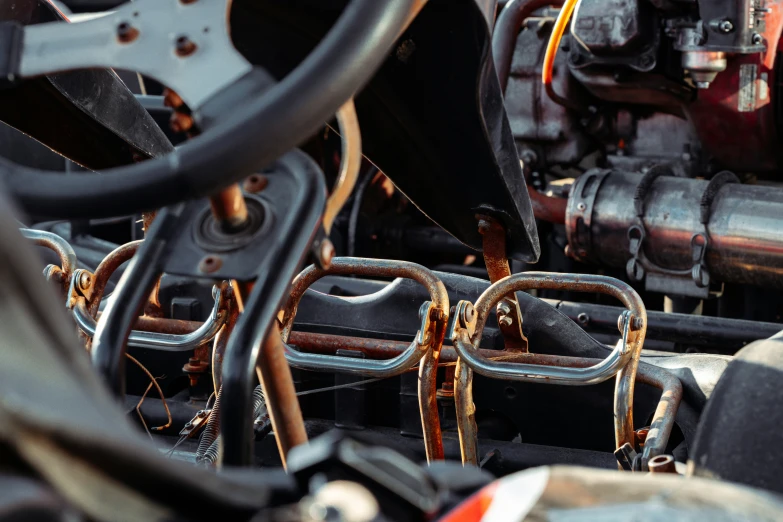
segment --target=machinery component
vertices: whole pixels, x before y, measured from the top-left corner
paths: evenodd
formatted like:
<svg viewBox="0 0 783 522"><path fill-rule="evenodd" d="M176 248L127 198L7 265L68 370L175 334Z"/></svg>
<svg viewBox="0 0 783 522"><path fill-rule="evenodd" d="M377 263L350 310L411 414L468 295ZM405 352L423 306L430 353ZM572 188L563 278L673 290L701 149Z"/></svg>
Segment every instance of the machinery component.
<svg viewBox="0 0 783 522"><path fill-rule="evenodd" d="M617 448L633 440L633 425L632 410L634 383L646 329L646 311L638 295L628 286L618 281L602 277L536 273L524 273L507 278L489 287L479 298L476 303L475 313L471 313L472 306L467 302L458 307L459 319L467 330L460 330L455 321L453 341L460 358L474 371L491 377L524 381L545 379L549 382L570 385L596 384L617 374L615 394L615 435ZM623 338L612 353L602 362L587 369L537 367L533 365L518 365L511 363L497 363L484 360L474 351L482 336L488 312L502 296L509 292L537 288L561 288L565 287L580 291L595 291L611 295L622 301L629 311L624 313L620 322ZM473 439L465 428L460 428L461 438L465 444L470 444L467 438ZM458 404L457 410L465 408L464 404Z"/></svg>
<svg viewBox="0 0 783 522"><path fill-rule="evenodd" d="M648 178L650 185L643 185L644 175L611 171L592 171L579 178L572 188L567 213L567 230L570 253L578 259L596 261L612 266L624 266L633 260L635 267L629 269L629 275L645 281L646 288L651 291L704 298L709 295L711 280L776 287L780 285L780 271L783 266L783 245L766 217L778 215L783 196L779 188L738 184L716 186L707 181L667 176ZM643 215L639 215L639 205L634 202L643 200ZM644 230L635 224L643 222Z"/></svg>
<svg viewBox="0 0 783 522"><path fill-rule="evenodd" d="M439 358L449 316L449 300L443 283L431 272L423 267L410 263L378 260L347 258L335 258L327 270L320 270L312 266L299 275L294 281L293 290L283 312L283 342L287 341L290 335L297 307L306 289L317 280L329 274L345 274L381 277L405 277L415 280L426 287L432 300L423 304L419 311L421 326L409 348L397 357L384 361L379 361L306 354L288 350L286 356L292 366L321 371L340 371L378 377L397 375L413 367L420 359L418 395L422 424L428 461L443 459L443 447L436 394L437 390L437 371Z"/></svg>
<svg viewBox="0 0 783 522"><path fill-rule="evenodd" d="M216 285L213 289L214 305L208 320L201 325L197 330L184 334L174 334L144 331L131 331L127 341L129 346L166 351L188 351L211 341L223 326L227 315L225 308L225 302L220 288ZM96 321L90 316L83 298L77 301L73 308L73 316L77 325L89 338L94 338L96 331Z"/></svg>

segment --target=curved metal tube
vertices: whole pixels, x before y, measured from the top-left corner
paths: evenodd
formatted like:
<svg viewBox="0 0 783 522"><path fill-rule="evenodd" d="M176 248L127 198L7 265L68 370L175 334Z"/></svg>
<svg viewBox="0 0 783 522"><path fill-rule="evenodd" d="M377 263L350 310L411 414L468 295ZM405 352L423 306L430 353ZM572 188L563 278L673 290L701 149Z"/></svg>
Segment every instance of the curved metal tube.
<svg viewBox="0 0 783 522"><path fill-rule="evenodd" d="M380 360L372 360L360 359L302 352L287 347L285 355L290 366L313 371L334 372L348 373L380 378L392 377L405 372L416 365L430 348L430 343L419 344L415 339L404 352L392 359Z"/></svg>
<svg viewBox="0 0 783 522"><path fill-rule="evenodd" d="M286 345L286 357L292 366L314 370L345 371L369 376L388 377L399 374L412 367L421 359L419 370L419 387L418 392L425 446L428 461L445 459L437 403L437 366L449 316L449 300L444 284L432 272L420 265L411 262L342 257L333 259L328 269L320 269L312 264L294 279L290 297L283 310L282 337L284 344L288 341L298 305L307 288L319 279L327 275L359 275L381 277L403 277L419 282L427 289L431 297L431 303L422 314L422 325L409 349L393 359L382 361L366 360L304 353L295 351Z"/></svg>
<svg viewBox="0 0 783 522"><path fill-rule="evenodd" d="M93 274L89 298L88 312L91 317L96 318L103 295L107 284L110 278L117 268L134 256L144 240L137 240L125 244L118 247L107 255L98 266Z"/></svg>
<svg viewBox="0 0 783 522"><path fill-rule="evenodd" d="M550 384L581 386L601 383L615 376L621 368L627 364L632 353L628 346L629 319L624 317L623 339L605 359L592 366L584 368L578 367L559 367L511 362L495 361L484 357L476 350L472 344L463 339L458 338L454 339L454 346L461 360L468 364L475 372L490 378L526 382L538 382L545 381Z"/></svg>
<svg viewBox="0 0 783 522"><path fill-rule="evenodd" d="M423 285L429 292L433 306L444 316L443 322L447 321L449 312L449 303L448 294L444 285L434 273L422 266L411 262L390 260L346 257L335 257L327 270L311 265L301 272L293 281L289 299L283 308L282 335L283 340L287 343L291 332L298 305L306 290L315 282L328 275L356 275L382 277L399 277L411 279Z"/></svg>
<svg viewBox="0 0 783 522"><path fill-rule="evenodd" d="M353 98L351 98L336 112L336 117L342 139L340 168L334 188L326 202L323 218L323 225L326 235L330 234L334 220L352 193L358 178L362 160L361 134Z"/></svg>
<svg viewBox="0 0 783 522"><path fill-rule="evenodd" d="M593 384L608 379L617 369L614 406L616 446L620 447L626 442L633 443L633 402L635 378L646 331L646 310L640 297L630 286L616 279L602 276L577 274L557 274L538 272L528 272L510 276L495 283L480 296L475 305L476 325L470 343L466 342L466 335L462 332L454 341L456 351L476 372L487 376L511 380L534 381L546 380L551 383L577 385ZM589 368L548 368L536 365L516 365L512 363L493 362L483 357L476 349L480 341L489 314L497 302L509 293L531 289L545 289L603 293L618 298L629 310L624 315L623 340L603 362Z"/></svg>
<svg viewBox="0 0 783 522"><path fill-rule="evenodd" d="M196 331L183 335L166 334L153 332L131 331L128 341L129 346L172 352L189 351L212 340L223 325L227 314L222 310L223 304L223 298L220 290L217 286L213 288L214 305L209 317ZM97 324L90 314L84 299L78 299L73 308L73 315L79 328L91 339L95 334Z"/></svg>
<svg viewBox="0 0 783 522"><path fill-rule="evenodd" d="M22 236L33 241L37 245L47 247L56 253L60 259L61 267L66 279L69 280L71 275L77 266L77 257L75 252L69 243L60 236L50 232L32 229L20 228L20 232Z"/></svg>

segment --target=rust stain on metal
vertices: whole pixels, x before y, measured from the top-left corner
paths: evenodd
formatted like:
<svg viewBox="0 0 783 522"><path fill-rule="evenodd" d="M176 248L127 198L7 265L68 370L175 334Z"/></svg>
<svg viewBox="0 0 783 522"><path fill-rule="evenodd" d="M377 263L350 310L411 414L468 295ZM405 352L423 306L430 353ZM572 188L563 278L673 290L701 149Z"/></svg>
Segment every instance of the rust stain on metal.
<svg viewBox="0 0 783 522"><path fill-rule="evenodd" d="M230 231L240 228L247 222L248 216L248 211L243 192L238 184L235 183L217 194L210 197L210 204L213 216L221 225L225 229Z"/></svg>
<svg viewBox="0 0 783 522"><path fill-rule="evenodd" d="M220 256L212 255L208 255L203 258L199 263L199 271L206 273L213 273L219 270L222 266L222 260Z"/></svg>
<svg viewBox="0 0 783 522"><path fill-rule="evenodd" d="M257 372L268 404L270 417L282 462L285 467L288 453L292 448L304 444L308 441L303 418L292 376L291 370L285 357L285 349L276 321L273 326L269 335L263 344L259 354Z"/></svg>
<svg viewBox="0 0 783 522"><path fill-rule="evenodd" d="M490 282L494 283L511 275L511 271L507 256L506 241L506 232L503 226L496 220L489 216L477 215L479 232L483 235L483 255ZM528 342L522 331L521 325L522 317L518 303L513 293L510 293L504 300L510 310L504 313L498 313L498 324L504 338L506 350L528 352Z"/></svg>
<svg viewBox="0 0 783 522"><path fill-rule="evenodd" d="M253 174L244 180L243 184L243 188L245 192L251 193L255 193L262 192L268 185L269 181L267 177L261 174Z"/></svg>
<svg viewBox="0 0 783 522"><path fill-rule="evenodd" d="M444 459L444 454L441 430L437 404L437 370L441 353L449 316L449 306L448 295L444 285L431 271L418 264L402 261L356 258L334 258L327 268L321 268L311 265L298 275L293 282L290 296L282 312L282 340L288 343L299 302L307 289L317 280L327 275L359 275L375 277L401 277L411 279L423 285L429 292L433 308L429 318L435 325L431 347L424 356L419 366L419 378L418 393L425 444L428 461Z"/></svg>
<svg viewBox="0 0 783 522"><path fill-rule="evenodd" d="M93 318L97 318L97 312L107 284L111 276L119 266L133 257L141 244L143 240L133 241L119 247L107 255L99 265L93 275L93 282L88 304L88 311Z"/></svg>

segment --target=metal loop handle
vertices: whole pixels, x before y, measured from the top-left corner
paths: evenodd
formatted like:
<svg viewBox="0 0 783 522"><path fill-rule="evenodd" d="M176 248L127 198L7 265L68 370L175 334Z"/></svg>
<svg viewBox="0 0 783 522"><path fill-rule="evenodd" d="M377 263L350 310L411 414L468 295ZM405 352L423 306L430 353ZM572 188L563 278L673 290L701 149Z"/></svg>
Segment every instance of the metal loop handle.
<svg viewBox="0 0 783 522"><path fill-rule="evenodd" d="M219 286L213 287L214 305L209 317L201 327L189 334L179 335L139 331L135 330L131 331L128 341L129 346L172 352L179 352L192 350L212 340L226 321L227 314L224 309L224 296ZM97 321L90 315L84 298L78 298L72 308L73 315L78 326L85 334L91 338L95 335Z"/></svg>
<svg viewBox="0 0 783 522"><path fill-rule="evenodd" d="M632 314L629 310L622 313L623 332L622 339L604 360L593 366L583 368L550 366L513 362L494 361L483 357L472 343L468 342L467 336L463 331L453 339L455 349L461 359L475 372L490 378L524 382L539 382L543 381L552 384L579 386L597 384L614 377L620 369L626 365L633 352L629 347L628 340Z"/></svg>
<svg viewBox="0 0 783 522"><path fill-rule="evenodd" d="M282 339L286 346L286 356L291 366L316 371L335 371L365 375L375 377L388 377L400 374L414 366L437 341L434 330L438 321L445 329L449 308L448 295L442 282L430 271L420 265L410 262L343 257L333 259L328 269L322 269L312 265L299 274L293 281L291 295L283 311ZM420 310L421 326L409 348L397 357L387 360L368 360L301 352L293 349L287 344L299 303L305 292L313 283L327 275L357 275L381 277L402 277L417 281L427 288L432 300L424 304Z"/></svg>

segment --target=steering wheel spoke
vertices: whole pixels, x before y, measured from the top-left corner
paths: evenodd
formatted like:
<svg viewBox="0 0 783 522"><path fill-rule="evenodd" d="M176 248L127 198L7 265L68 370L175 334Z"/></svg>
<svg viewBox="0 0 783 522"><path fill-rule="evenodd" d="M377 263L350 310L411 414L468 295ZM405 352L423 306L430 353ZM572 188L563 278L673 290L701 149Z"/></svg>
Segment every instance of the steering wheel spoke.
<svg viewBox="0 0 783 522"><path fill-rule="evenodd" d="M96 68L110 68L132 70L154 78L177 92L191 110L196 111L208 100L250 72L253 67L234 47L229 34L229 13L232 0L139 0L127 3L108 14L77 23L60 23L56 22L25 27L17 75L26 78L77 69Z"/></svg>

